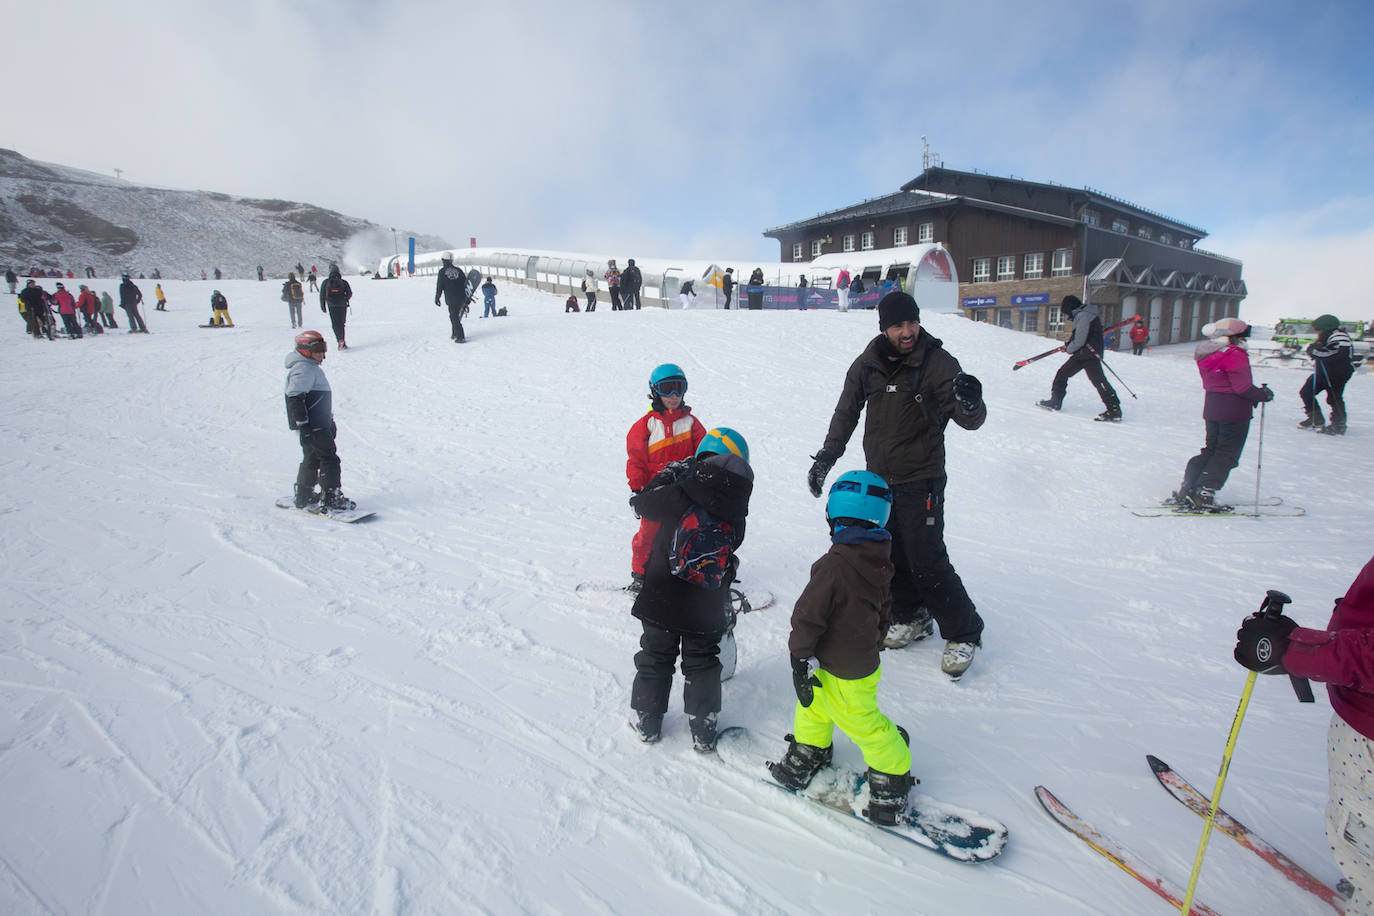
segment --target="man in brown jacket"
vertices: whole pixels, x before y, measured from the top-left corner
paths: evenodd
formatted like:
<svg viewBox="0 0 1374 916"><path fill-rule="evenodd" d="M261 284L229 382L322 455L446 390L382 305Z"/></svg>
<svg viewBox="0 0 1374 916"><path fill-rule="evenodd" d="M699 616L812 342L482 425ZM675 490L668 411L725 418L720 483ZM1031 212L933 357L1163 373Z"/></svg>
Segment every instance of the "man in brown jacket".
<svg viewBox="0 0 1374 916"><path fill-rule="evenodd" d="M937 339L920 329L918 303L903 291L887 293L878 307L880 332L850 366L823 446L816 455L807 481L812 494L819 498L827 474L844 451L862 412L866 411L863 442L867 468L892 484L893 506L887 528L893 535L892 623L885 645L895 649L932 634L932 616L946 642L940 667L955 680L966 671L980 642L984 624L952 564L943 539L945 472L944 429L950 419L968 431L980 428L987 415L979 380L962 372L958 362Z"/></svg>

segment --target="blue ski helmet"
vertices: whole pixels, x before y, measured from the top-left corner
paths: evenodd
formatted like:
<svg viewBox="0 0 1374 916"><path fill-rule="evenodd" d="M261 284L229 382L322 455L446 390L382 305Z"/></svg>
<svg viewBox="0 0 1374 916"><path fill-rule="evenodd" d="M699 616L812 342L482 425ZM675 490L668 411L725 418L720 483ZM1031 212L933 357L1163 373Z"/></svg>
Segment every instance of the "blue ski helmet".
<svg viewBox="0 0 1374 916"><path fill-rule="evenodd" d="M749 459L749 452L747 442L738 432L726 427L719 427L710 430L702 440L695 453L697 457L713 454L730 454L738 456L748 463Z"/></svg>
<svg viewBox="0 0 1374 916"><path fill-rule="evenodd" d="M651 398L669 395L685 396L687 389L687 382L685 374L681 368L675 364L661 364L652 371L649 384Z"/></svg>
<svg viewBox="0 0 1374 916"><path fill-rule="evenodd" d="M870 523L876 527L885 527L890 515L892 499L890 488L884 479L869 471L857 470L844 473L830 487L826 505L827 519L851 518Z"/></svg>

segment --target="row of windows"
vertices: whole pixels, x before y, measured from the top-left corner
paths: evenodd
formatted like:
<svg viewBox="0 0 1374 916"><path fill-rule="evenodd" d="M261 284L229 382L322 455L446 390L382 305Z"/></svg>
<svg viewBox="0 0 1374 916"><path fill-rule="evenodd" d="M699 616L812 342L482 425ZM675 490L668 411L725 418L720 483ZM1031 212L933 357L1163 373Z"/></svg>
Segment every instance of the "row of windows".
<svg viewBox="0 0 1374 916"><path fill-rule="evenodd" d="M842 251L851 252L858 250L869 251L875 247L875 232L867 231L860 234L847 234L842 237ZM917 225L917 243L929 243L934 241L934 222L928 222ZM909 245L908 227L903 226L892 229L892 247ZM822 253L823 239L810 241L810 254L812 258L819 257ZM795 262L803 260L803 242L795 242L792 247L792 258ZM860 247L856 250L856 239Z"/></svg>
<svg viewBox="0 0 1374 916"><path fill-rule="evenodd" d="M1095 211L1086 209L1081 212L1080 218L1083 223L1094 227L1100 225L1100 215ZM1113 216L1111 224L1112 231L1124 234L1129 234L1129 224L1123 217ZM1147 225L1139 225L1136 230L1137 237L1151 241L1153 237L1153 229ZM1160 232L1158 239L1160 243L1167 245L1176 244L1170 233ZM1188 242L1186 238L1181 238L1176 241L1177 247L1188 248Z"/></svg>
<svg viewBox="0 0 1374 916"><path fill-rule="evenodd" d="M1025 253L1022 262L1022 278L1027 280L1044 278L1044 252ZM1050 277L1069 276L1072 272L1072 249L1058 249L1053 252ZM993 257L973 259L971 282L989 282L993 280ZM1016 279L1016 255L1004 255L996 258L996 280L1003 281Z"/></svg>
<svg viewBox="0 0 1374 916"><path fill-rule="evenodd" d="M1006 308L998 309L971 309L969 316L975 322L994 323L1001 327L1033 333L1039 333L1039 308L1032 308L1017 310ZM1064 324L1059 305L1052 305L1047 307L1048 331L1051 335L1061 333ZM1014 321L1019 321L1019 329L1016 325Z"/></svg>

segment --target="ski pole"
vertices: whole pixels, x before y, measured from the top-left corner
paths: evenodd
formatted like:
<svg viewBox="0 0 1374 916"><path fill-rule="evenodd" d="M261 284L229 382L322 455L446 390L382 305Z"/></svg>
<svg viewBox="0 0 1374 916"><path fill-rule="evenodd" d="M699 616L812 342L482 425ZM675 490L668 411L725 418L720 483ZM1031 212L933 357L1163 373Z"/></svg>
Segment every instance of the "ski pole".
<svg viewBox="0 0 1374 916"><path fill-rule="evenodd" d="M1182 914L1191 914L1191 908L1203 860L1214 825L1224 784L1228 774L1231 758L1238 736L1257 678L1258 672L1250 670L1234 718L1217 777L1181 909ZM1282 614L1283 606L1292 600L1285 593L1269 590L1259 612L1275 618Z"/></svg>
<svg viewBox="0 0 1374 916"><path fill-rule="evenodd" d="M1259 516L1260 482L1262 464L1262 452L1265 412L1265 406L1266 402L1261 401L1260 406L1261 413L1258 436L1257 451L1257 464L1255 498L1255 514L1258 519ZM1267 391L1267 384L1262 386Z"/></svg>
<svg viewBox="0 0 1374 916"><path fill-rule="evenodd" d="M1136 395L1114 370L1106 362L1104 356L1099 356L1099 359L1104 367L1113 375L1122 386L1131 395L1133 399L1139 399Z"/></svg>

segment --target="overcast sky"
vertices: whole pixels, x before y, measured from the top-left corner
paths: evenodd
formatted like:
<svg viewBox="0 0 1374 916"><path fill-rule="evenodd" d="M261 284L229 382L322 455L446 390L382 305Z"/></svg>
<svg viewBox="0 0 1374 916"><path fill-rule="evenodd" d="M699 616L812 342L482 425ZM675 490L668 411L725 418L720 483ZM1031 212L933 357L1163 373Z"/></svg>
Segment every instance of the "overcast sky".
<svg viewBox="0 0 1374 916"><path fill-rule="evenodd" d="M306 201L379 223L482 244L777 261L779 248L761 230L889 192L922 171L922 134L947 166L1097 189L1208 230L1202 247L1244 260L1250 318L1325 311L1374 318L1362 273L1350 269L1374 253L1374 67L1369 64L1374 2L1207 0L985 2L766 2L699 0L690 4L498 1L472 3L371 0L151 0L137 7L80 0L52 0L8 9L4 145L31 158L122 175L135 182Z"/></svg>

